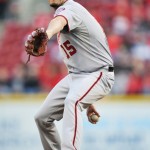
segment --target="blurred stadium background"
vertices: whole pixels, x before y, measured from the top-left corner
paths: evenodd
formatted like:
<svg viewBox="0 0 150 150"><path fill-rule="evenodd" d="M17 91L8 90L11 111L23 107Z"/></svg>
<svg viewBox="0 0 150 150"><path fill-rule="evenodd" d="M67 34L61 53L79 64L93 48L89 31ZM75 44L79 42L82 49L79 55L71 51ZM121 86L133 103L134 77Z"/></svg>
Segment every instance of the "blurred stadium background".
<svg viewBox="0 0 150 150"><path fill-rule="evenodd" d="M91 125L86 118L85 111L83 114L85 130L83 141L83 146L82 150L109 150L149 150L150 146L150 0L78 0L78 2L85 6L95 17L99 23L103 26L104 30L107 35L114 62L116 79L113 89L109 96L97 104L96 106L101 114L101 121L95 126ZM49 41L48 46L48 51L45 56L38 58L32 57L30 63L26 65L27 56L24 50L24 42L28 34L36 27L46 27L53 16L53 11L49 6L47 0L0 0L0 150L42 150L42 148L37 130L33 119L35 114L46 95L54 86L59 80L65 76L67 72L59 53L57 44L56 37ZM61 131L61 122L57 123L60 133Z"/></svg>

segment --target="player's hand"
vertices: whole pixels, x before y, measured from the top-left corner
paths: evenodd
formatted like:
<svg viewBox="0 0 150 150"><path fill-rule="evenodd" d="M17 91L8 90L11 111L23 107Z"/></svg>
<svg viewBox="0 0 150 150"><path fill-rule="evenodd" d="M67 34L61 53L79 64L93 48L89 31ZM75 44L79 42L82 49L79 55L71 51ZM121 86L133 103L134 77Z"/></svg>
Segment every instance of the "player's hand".
<svg viewBox="0 0 150 150"><path fill-rule="evenodd" d="M95 124L98 123L93 121L90 119L90 115L91 116L94 114L98 116L99 118L100 116L100 114L98 113L93 105L90 105L87 109L87 115L89 122L93 123L91 124Z"/></svg>

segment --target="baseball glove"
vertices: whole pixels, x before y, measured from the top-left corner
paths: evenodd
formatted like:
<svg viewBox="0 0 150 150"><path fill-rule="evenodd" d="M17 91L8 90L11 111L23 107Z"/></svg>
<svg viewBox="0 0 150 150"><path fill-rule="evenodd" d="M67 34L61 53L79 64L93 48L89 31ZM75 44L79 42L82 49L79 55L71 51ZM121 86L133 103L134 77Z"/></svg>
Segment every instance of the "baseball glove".
<svg viewBox="0 0 150 150"><path fill-rule="evenodd" d="M47 50L47 46L48 38L47 34L44 28L39 28L35 29L29 36L28 34L28 37L25 43L25 49L27 53L28 54L29 54L28 60L27 63L30 61L30 55L38 57L39 56L43 56Z"/></svg>

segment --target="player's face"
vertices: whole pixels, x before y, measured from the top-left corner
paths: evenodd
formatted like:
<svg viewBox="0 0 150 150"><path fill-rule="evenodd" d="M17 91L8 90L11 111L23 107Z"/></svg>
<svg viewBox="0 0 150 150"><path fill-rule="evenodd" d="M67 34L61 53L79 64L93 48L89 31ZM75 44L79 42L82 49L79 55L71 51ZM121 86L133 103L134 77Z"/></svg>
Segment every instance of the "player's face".
<svg viewBox="0 0 150 150"><path fill-rule="evenodd" d="M58 7L62 5L66 0L48 0L51 7L57 8Z"/></svg>

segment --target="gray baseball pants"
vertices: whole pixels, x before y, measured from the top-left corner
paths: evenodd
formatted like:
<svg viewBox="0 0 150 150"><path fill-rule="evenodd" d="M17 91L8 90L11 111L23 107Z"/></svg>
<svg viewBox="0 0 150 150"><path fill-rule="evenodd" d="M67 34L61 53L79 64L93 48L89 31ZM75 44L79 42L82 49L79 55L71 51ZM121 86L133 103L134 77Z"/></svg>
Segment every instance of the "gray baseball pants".
<svg viewBox="0 0 150 150"><path fill-rule="evenodd" d="M51 90L37 114L35 115L35 119L40 135L44 150L80 150L81 143L82 139L82 132L83 128L82 121L82 117L81 112L85 109L90 105L99 100L108 94L112 88L114 81L114 73L106 71L101 72L97 71L98 72L79 74L72 74L74 73L69 74L63 79ZM61 141L57 130L54 121L56 120L58 121L63 118L62 137Z"/></svg>

